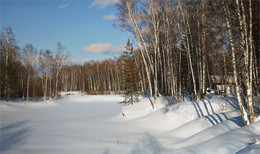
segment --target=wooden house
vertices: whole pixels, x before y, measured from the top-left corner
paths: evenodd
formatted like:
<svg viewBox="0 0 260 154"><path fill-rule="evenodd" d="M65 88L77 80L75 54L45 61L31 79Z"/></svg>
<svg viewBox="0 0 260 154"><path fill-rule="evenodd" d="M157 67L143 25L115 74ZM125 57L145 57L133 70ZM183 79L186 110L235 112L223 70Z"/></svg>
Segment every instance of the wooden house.
<svg viewBox="0 0 260 154"><path fill-rule="evenodd" d="M222 95L226 93L227 94L233 94L237 93L235 91L235 81L233 77L234 76L228 76L224 77L226 76L215 75L211 75L211 80L213 84L213 88L217 94L222 94Z"/></svg>

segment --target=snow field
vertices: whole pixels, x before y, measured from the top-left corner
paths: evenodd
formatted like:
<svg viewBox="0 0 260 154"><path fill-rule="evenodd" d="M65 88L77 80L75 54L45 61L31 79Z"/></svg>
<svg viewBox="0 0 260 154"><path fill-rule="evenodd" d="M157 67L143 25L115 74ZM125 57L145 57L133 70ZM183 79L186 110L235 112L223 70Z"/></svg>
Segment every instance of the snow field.
<svg viewBox="0 0 260 154"><path fill-rule="evenodd" d="M235 98L226 98L215 95L208 95L206 100L202 101L186 101L169 106L169 111L166 112L165 105L169 101L164 97L160 97L156 100L155 109L153 109L148 98L142 99L133 105L127 105L117 104L124 99L118 95L83 95L77 92L63 93L61 99L44 102L29 103L23 102L0 102L1 128L1 153L108 153L237 153L259 153L260 120L251 125L244 127Z"/></svg>

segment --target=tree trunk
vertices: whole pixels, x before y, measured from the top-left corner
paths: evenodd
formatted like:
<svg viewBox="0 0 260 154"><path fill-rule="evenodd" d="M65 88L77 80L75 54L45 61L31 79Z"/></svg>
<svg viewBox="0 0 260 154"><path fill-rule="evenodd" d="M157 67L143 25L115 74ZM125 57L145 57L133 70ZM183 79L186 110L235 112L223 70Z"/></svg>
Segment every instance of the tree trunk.
<svg viewBox="0 0 260 154"><path fill-rule="evenodd" d="M250 58L249 56L250 61L249 66L250 64L249 71L249 82L248 84L249 86L247 90L248 99L249 113L249 119L250 123L254 123L255 119L254 111L253 100L253 86L252 82L253 76L253 47L252 30L253 32L252 23L252 4L251 0L249 0L249 14L250 18L249 16L250 21L249 26L250 27L249 30L249 37L250 53Z"/></svg>
<svg viewBox="0 0 260 154"><path fill-rule="evenodd" d="M151 61L145 45L144 42L143 36L142 35L136 22L136 15L133 15L133 11L134 12L136 8L132 8L132 1L126 1L126 5L128 10L128 15L132 24L134 28L135 33L137 40L137 44L139 45L141 53L144 63L147 76L148 83L150 92L151 98L152 107L154 108L154 101L152 85L151 80L151 70L153 74L153 71ZM148 65L144 54L146 53L148 61L149 61L149 65ZM149 68L150 65L150 70Z"/></svg>
<svg viewBox="0 0 260 154"><path fill-rule="evenodd" d="M227 76L228 78L227 74L228 76L227 72L226 61L226 55L225 50L224 43L223 41L223 54L224 58L223 56L224 62L224 85L225 83L224 92L225 93L224 97L226 97L227 91ZM224 41L224 39L222 40Z"/></svg>
<svg viewBox="0 0 260 154"><path fill-rule="evenodd" d="M206 91L206 50L205 52L206 48L206 25L205 20L206 22L205 11L205 1L203 0L201 1L202 7L202 97L200 98L205 99Z"/></svg>
<svg viewBox="0 0 260 154"><path fill-rule="evenodd" d="M178 101L180 102L183 100L181 99L182 93L182 82L181 69L181 61L182 53L181 52L183 51L180 51L179 54L179 73L178 71L179 75L179 85L178 83L179 87L179 92Z"/></svg>
<svg viewBox="0 0 260 154"><path fill-rule="evenodd" d="M29 96L30 82L30 72L28 68L27 81L27 90L26 101L29 102Z"/></svg>
<svg viewBox="0 0 260 154"><path fill-rule="evenodd" d="M47 90L48 78L46 74L45 79L44 92L44 101L46 101L47 95Z"/></svg>
<svg viewBox="0 0 260 154"><path fill-rule="evenodd" d="M58 96L58 78L59 78L59 64L58 64L58 66L57 66L56 78L55 81L57 81L55 82L55 97L54 98L57 99ZM58 62L59 63L59 62Z"/></svg>
<svg viewBox="0 0 260 154"><path fill-rule="evenodd" d="M193 84L194 98L195 102L197 99L197 92L196 81L194 73L192 60L190 48L189 43L189 36L191 36L191 33L188 19L185 20L188 22L186 22L189 35L188 37L187 35L187 46L188 50L186 51L188 51L188 55L190 67L192 78Z"/></svg>
<svg viewBox="0 0 260 154"><path fill-rule="evenodd" d="M224 0L222 0L222 3L224 8L225 14L225 18L228 30L230 43L231 46L232 58L233 72L235 81L236 89L237 96L240 109L241 114L243 119L244 125L245 125L249 124L248 117L247 119L247 114L243 106L242 97L241 99L241 94L240 85L238 81L238 76L236 63L236 59L235 48L233 39L230 24L229 19L230 17L228 9L225 3L224 4Z"/></svg>

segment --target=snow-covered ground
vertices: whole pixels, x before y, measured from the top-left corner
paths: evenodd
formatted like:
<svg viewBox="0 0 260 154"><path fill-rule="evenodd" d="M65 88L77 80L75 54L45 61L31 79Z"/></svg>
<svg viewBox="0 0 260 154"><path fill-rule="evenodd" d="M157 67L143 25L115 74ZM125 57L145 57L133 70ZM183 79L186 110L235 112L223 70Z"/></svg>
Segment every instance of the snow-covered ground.
<svg viewBox="0 0 260 154"><path fill-rule="evenodd" d="M67 93L63 93L63 97L59 100L43 102L0 102L1 130L1 149L0 153L33 153L100 153L104 154L113 153L181 153L260 153L260 119L253 124L245 127L239 113L237 104L235 98L225 98L221 96L213 95L208 95L206 101L187 101L169 106L169 112L166 112L165 106L168 102L167 98L163 97L158 98L155 105L155 109L153 109L148 98L142 99L133 105L124 105L116 103L124 99L118 95L82 95L75 92L71 96Z"/></svg>

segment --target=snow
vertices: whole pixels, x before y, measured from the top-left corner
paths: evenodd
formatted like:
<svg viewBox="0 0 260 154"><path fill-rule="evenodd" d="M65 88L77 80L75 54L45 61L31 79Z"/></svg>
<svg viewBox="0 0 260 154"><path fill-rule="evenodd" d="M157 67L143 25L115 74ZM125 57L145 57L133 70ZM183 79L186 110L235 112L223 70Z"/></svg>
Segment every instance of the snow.
<svg viewBox="0 0 260 154"><path fill-rule="evenodd" d="M165 97L159 97L155 102L155 107L153 110L149 98L142 99L133 105L125 105L117 103L124 99L118 95L84 95L78 92L64 92L61 99L44 102L0 102L1 130L1 153L24 153L28 154L41 153L140 153L260 153L260 119L257 115L255 123L247 126L243 126L242 118L235 98L215 95L207 95L206 100L202 101L187 101L168 106L169 110L167 113L165 108L168 101Z"/></svg>

